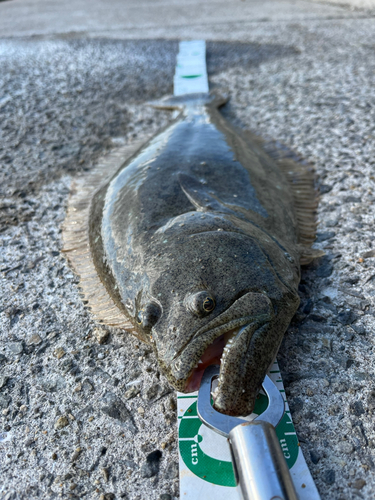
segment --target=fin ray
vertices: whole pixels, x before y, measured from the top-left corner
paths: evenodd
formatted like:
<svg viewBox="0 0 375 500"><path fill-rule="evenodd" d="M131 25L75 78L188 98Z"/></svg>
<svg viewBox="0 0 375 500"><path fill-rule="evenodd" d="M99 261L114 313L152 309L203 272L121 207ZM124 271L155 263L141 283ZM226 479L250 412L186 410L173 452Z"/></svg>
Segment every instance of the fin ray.
<svg viewBox="0 0 375 500"><path fill-rule="evenodd" d="M115 304L101 280L96 270L91 254L89 240L89 218L91 202L94 195L125 164L150 138L146 136L143 140L121 147L105 156L90 172L80 176L73 181L65 220L63 226L63 252L73 270L78 276L80 280L79 284L80 294L85 302L85 307L90 309L95 320L103 324L127 330L137 335L132 324Z"/></svg>
<svg viewBox="0 0 375 500"><path fill-rule="evenodd" d="M302 157L278 141L272 140L265 140L249 131L245 131L245 135L275 161L287 180L291 190L295 212L296 221L298 226L298 235L300 258L300 265L306 265L316 258L320 257L325 254L320 250L310 248L316 239L316 212L318 205L318 194L315 188L315 171L312 165L307 163Z"/></svg>

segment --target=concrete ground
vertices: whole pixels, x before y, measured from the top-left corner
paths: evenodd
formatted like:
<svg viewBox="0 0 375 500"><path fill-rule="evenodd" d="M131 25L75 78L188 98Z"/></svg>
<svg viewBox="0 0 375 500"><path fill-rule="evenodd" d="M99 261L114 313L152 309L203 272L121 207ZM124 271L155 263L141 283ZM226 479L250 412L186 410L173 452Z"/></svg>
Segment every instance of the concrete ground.
<svg viewBox="0 0 375 500"><path fill-rule="evenodd" d="M0 32L2 37L14 37L38 35L74 34L89 37L114 37L124 39L134 38L181 37L191 38L193 31L198 30L201 37L215 36L219 39L239 39L238 27L252 26L255 22L268 23L280 23L313 20L322 20L353 18L352 10L341 7L346 1L333 0L333 4L307 1L287 0L235 0L231 2L220 0L187 0L182 2L178 0L113 0L109 2L102 0L68 0L64 2L57 2L53 0L8 0L2 2L0 13ZM375 0L345 0L353 7L375 8ZM354 17L367 17L368 13L359 9Z"/></svg>
<svg viewBox="0 0 375 500"><path fill-rule="evenodd" d="M208 40L208 67L211 88L230 92L231 99L222 112L237 125L267 137L277 139L315 165L321 194L317 247L325 250L326 256L303 271L300 289L302 304L288 331L279 355L288 398L304 454L323 499L373 499L375 488L375 359L374 183L375 115L374 73L375 21L370 11L329 4L287 1L189 2L157 1L65 2L8 0L0 3L0 188L1 301L0 394L1 420L0 447L0 499L79 498L178 499L175 395L157 369L153 353L130 336L96 325L79 299L78 281L61 255L61 231L72 179L90 170L101 155L167 124L171 115L150 109L145 102L172 92L172 79L178 39L201 38Z"/></svg>

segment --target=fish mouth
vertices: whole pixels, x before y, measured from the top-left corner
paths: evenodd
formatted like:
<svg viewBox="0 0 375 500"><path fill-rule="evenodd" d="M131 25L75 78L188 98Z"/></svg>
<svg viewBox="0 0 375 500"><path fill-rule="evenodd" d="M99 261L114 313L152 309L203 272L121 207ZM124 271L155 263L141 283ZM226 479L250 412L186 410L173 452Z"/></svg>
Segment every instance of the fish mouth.
<svg viewBox="0 0 375 500"><path fill-rule="evenodd" d="M245 324L229 330L219 336L210 344L206 348L198 362L195 366L187 381L184 392L193 392L199 389L204 372L207 367L211 365L221 365L222 360L227 356L231 347L235 341L237 336L250 324L245 322Z"/></svg>
<svg viewBox="0 0 375 500"><path fill-rule="evenodd" d="M215 395L215 408L224 413L235 415L245 415L247 410L252 406L265 374L267 368L270 363L269 358L274 356L275 340L270 337L271 342L267 342L268 336L275 319L275 311L271 300L266 294L259 292L247 292L233 303L229 308L196 332L174 357L170 364L169 373L171 382L182 392L194 392L199 388L205 368L213 364L220 364L220 369L218 389Z"/></svg>

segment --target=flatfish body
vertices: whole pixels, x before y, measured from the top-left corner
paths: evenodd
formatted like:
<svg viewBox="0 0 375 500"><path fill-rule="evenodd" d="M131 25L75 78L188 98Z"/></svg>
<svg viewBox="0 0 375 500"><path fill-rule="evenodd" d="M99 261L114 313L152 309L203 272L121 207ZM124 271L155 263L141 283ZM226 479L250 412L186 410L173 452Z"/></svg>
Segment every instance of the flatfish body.
<svg viewBox="0 0 375 500"><path fill-rule="evenodd" d="M215 398L215 407L226 414L241 415L250 413L266 372L276 355L284 333L299 304L297 289L300 277L300 262L314 238L314 200L312 174L305 168L290 160L278 162L271 158L260 140L241 133L230 125L218 111L221 100L212 96L196 94L168 100L158 106L180 109L181 113L171 125L150 140L126 161L111 179L90 196L87 212L87 259L99 278L97 282L111 300L111 317L125 318L121 325L152 345L162 370L176 390L185 391L197 390L205 366L220 362L220 376ZM72 257L73 267L83 276ZM105 306L100 318L106 321ZM99 304L93 304L94 314Z"/></svg>

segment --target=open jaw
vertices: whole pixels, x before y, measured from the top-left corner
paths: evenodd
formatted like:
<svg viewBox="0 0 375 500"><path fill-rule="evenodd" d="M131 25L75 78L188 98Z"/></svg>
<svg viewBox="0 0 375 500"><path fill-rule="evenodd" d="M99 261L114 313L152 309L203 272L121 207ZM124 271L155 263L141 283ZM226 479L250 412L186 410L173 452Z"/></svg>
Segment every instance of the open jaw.
<svg viewBox="0 0 375 500"><path fill-rule="evenodd" d="M188 379L184 392L193 392L199 389L203 374L206 368L211 365L220 365L222 360L228 353L236 338L244 328L245 328L249 325L243 325L230 330L216 338L206 349Z"/></svg>

